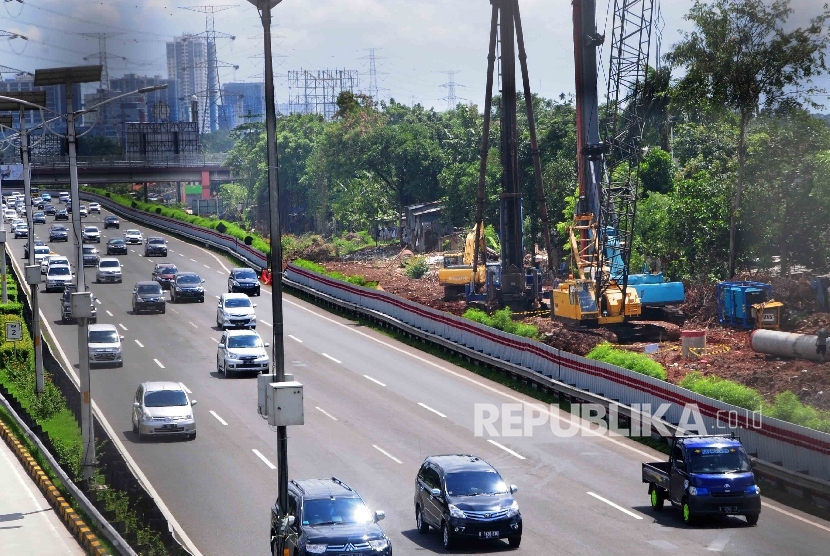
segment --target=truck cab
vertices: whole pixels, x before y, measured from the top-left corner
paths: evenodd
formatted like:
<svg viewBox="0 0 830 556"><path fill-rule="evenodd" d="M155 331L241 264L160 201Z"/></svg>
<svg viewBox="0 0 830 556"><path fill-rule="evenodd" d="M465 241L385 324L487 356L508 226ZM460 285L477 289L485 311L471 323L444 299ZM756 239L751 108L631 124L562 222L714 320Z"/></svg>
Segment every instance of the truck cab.
<svg viewBox="0 0 830 556"><path fill-rule="evenodd" d="M684 522L691 525L698 517L706 516L743 515L751 527L757 523L761 510L760 489L756 483L749 458L738 438L730 436L682 436L673 439L668 462L642 463L642 480L649 485L649 492L652 508L656 511L662 511L665 500L681 510Z"/></svg>

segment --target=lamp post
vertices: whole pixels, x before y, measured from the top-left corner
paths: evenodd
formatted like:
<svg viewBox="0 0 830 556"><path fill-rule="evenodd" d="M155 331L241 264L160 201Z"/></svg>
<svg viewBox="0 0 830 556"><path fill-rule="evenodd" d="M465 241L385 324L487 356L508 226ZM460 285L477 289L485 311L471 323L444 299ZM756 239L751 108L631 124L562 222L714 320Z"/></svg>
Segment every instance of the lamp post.
<svg viewBox="0 0 830 556"><path fill-rule="evenodd" d="M275 109L271 41L271 10L282 0L247 0L257 8L260 14L264 32L265 98L267 154L270 215L270 264L273 278L272 287L273 343L274 382L285 382L282 295L282 261L278 171L278 161L276 145L276 113ZM278 500L281 516L287 516L288 510L287 427L280 425L277 429L278 445L277 459L278 475Z"/></svg>
<svg viewBox="0 0 830 556"><path fill-rule="evenodd" d="M0 252L0 274L2 274L0 281L2 281L2 303L8 303L7 280L7 275L5 249L6 234L4 217L0 217ZM2 116L0 119L0 127L12 128L12 116ZM2 177L0 177L0 198L2 198Z"/></svg>
<svg viewBox="0 0 830 556"><path fill-rule="evenodd" d="M19 109L21 154L23 166L24 188L24 196L28 231L28 260L29 266L35 265L34 241L33 208L32 204L28 133L26 129L25 112L38 109L31 105L42 106L46 104L46 93L41 91L30 91L10 94L10 98L24 101L31 104L25 104L11 100L0 100L0 110ZM36 378L35 389L36 394L42 394L45 390L39 304L39 293L40 271L34 281L35 276L30 277L28 269L25 278L30 287L30 291L32 302L32 319L35 362L35 374ZM2 269L4 274L4 287L5 285L5 269Z"/></svg>
<svg viewBox="0 0 830 556"><path fill-rule="evenodd" d="M78 316L78 344L80 377L81 423L83 450L82 471L84 480L89 480L93 475L96 465L94 438L94 421L92 415L90 388L90 375L88 351L88 319L77 307L88 310L91 303L90 294L86 292L79 207L79 191L77 169L75 118L79 115L108 103L133 94L165 89L167 85L151 86L110 98L83 111L74 112L72 100L72 84L100 81L102 66L78 66L73 67L35 70L34 86L65 85L67 93L67 135L70 163L70 176L73 216L73 227L77 258L77 291L73 296L73 314ZM55 113L56 112L23 100L17 100L18 103ZM0 96L0 100L16 100ZM75 303L81 299L86 299L85 303Z"/></svg>

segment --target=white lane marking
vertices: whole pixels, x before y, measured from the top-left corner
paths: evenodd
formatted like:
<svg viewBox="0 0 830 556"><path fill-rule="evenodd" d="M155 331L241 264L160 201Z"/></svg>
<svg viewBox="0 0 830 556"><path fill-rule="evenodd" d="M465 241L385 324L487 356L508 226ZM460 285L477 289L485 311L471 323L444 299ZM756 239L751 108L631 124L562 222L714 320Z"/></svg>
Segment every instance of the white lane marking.
<svg viewBox="0 0 830 556"><path fill-rule="evenodd" d="M135 250L134 249L130 249L130 253L131 252L135 253Z"/></svg>
<svg viewBox="0 0 830 556"><path fill-rule="evenodd" d="M158 359L154 358L153 360L160 368L165 369L165 367Z"/></svg>
<svg viewBox="0 0 830 556"><path fill-rule="evenodd" d="M335 362L335 363L342 364L341 361L325 353L322 353L323 356Z"/></svg>
<svg viewBox="0 0 830 556"><path fill-rule="evenodd" d="M587 435L600 437L621 447L641 455L649 460L655 458L652 454L597 432L579 421L573 422L571 414L563 416L556 412L545 409L540 402L529 402L520 397L491 386L473 378L452 370L437 363L363 332L314 311L284 297L283 301L353 333L357 334L365 338L441 371L505 398L531 407L536 411L540 411L547 416L578 427Z"/></svg>
<svg viewBox="0 0 830 556"><path fill-rule="evenodd" d="M170 308L171 311L177 314L178 314L180 313L176 310L172 308Z"/></svg>
<svg viewBox="0 0 830 556"><path fill-rule="evenodd" d="M174 251L175 250L169 249L168 248L168 252L173 253Z"/></svg>
<svg viewBox="0 0 830 556"><path fill-rule="evenodd" d="M125 331L129 330L123 325L124 324L119 323L119 326Z"/></svg>
<svg viewBox="0 0 830 556"><path fill-rule="evenodd" d="M222 275L226 274L222 271L217 270L217 274L218 273Z"/></svg>
<svg viewBox="0 0 830 556"><path fill-rule="evenodd" d="M219 342L220 341L215 338L211 337L211 338L214 342L219 343Z"/></svg>
<svg viewBox="0 0 830 556"><path fill-rule="evenodd" d="M106 312L110 317L114 316L113 313L112 313L108 310L106 310Z"/></svg>
<svg viewBox="0 0 830 556"><path fill-rule="evenodd" d="M96 300L95 300L98 305L101 305L101 301L100 300L96 298Z"/></svg>
<svg viewBox="0 0 830 556"><path fill-rule="evenodd" d="M641 520L644 518L620 506L615 503L592 492L587 492L588 495L593 497L628 515L636 519Z"/></svg>
<svg viewBox="0 0 830 556"><path fill-rule="evenodd" d="M190 260L193 262L198 262L196 260L191 258Z"/></svg>
<svg viewBox="0 0 830 556"><path fill-rule="evenodd" d="M218 295L214 296L218 299L220 299L220 296Z"/></svg>
<svg viewBox="0 0 830 556"><path fill-rule="evenodd" d="M399 464L400 464L404 463L399 459L395 457L385 450L381 448L377 445L373 445L374 448L386 456L394 461Z"/></svg>
<svg viewBox="0 0 830 556"><path fill-rule="evenodd" d="M189 394L192 394L192 391L181 382L179 383L185 392Z"/></svg>
<svg viewBox="0 0 830 556"><path fill-rule="evenodd" d="M202 556L201 552L191 540L145 474L127 450L95 400L91 399L91 403L94 414L104 428L107 434L127 463L129 468L137 477L148 493L156 502L159 508L182 541L193 556ZM68 370L69 376L75 386L80 388L80 379L73 366L59 342L55 340L54 345L57 349L64 364L64 369ZM40 309L39 313L43 325L51 338L56 337L42 309ZM17 268L18 274L22 276L23 272L16 259L12 257L12 264ZM25 295L29 296L28 291L24 288Z"/></svg>
<svg viewBox="0 0 830 556"><path fill-rule="evenodd" d="M185 256L181 253L179 253L179 256L183 257Z"/></svg>
<svg viewBox="0 0 830 556"><path fill-rule="evenodd" d="M272 324L262 319L259 319L259 321L263 324L267 326L272 327Z"/></svg>
<svg viewBox="0 0 830 556"><path fill-rule="evenodd" d="M263 461L270 469L275 470L277 469L275 465L274 465L261 453L256 449L252 449L253 453Z"/></svg>
<svg viewBox="0 0 830 556"><path fill-rule="evenodd" d="M209 269L211 268L207 265L205 265L203 264L204 267L208 269Z"/></svg>
<svg viewBox="0 0 830 556"><path fill-rule="evenodd" d="M770 504L767 502L761 501L762 506L770 509L802 522L813 526L826 531L830 532L830 527L825 526L785 510L777 506Z"/></svg>
<svg viewBox="0 0 830 556"><path fill-rule="evenodd" d="M418 401L418 405L434 413L443 418L446 418L446 415L430 407L423 403L419 402Z"/></svg>
<svg viewBox="0 0 830 556"><path fill-rule="evenodd" d="M716 539L711 542L707 547L707 551L719 552L723 551L733 535L733 531L724 531L718 534Z"/></svg>
<svg viewBox="0 0 830 556"><path fill-rule="evenodd" d="M229 424L221 418L215 411L211 410L210 409L210 414L214 416L222 425L226 426Z"/></svg>
<svg viewBox="0 0 830 556"><path fill-rule="evenodd" d="M386 384L368 375L365 375L364 373L363 377L381 386L386 387Z"/></svg>
<svg viewBox="0 0 830 556"><path fill-rule="evenodd" d="M289 334L288 337L294 340L299 343L303 343L304 342L300 339L294 336Z"/></svg>
<svg viewBox="0 0 830 556"><path fill-rule="evenodd" d="M152 259L147 259L149 262L154 263L154 260Z"/></svg>
<svg viewBox="0 0 830 556"><path fill-rule="evenodd" d="M326 416L335 421L338 421L338 419L326 411L319 407L315 406L315 408Z"/></svg>
<svg viewBox="0 0 830 556"><path fill-rule="evenodd" d="M188 321L190 325L194 327L194 328L198 328L197 325L196 326L193 322L189 321Z"/></svg>
<svg viewBox="0 0 830 556"><path fill-rule="evenodd" d="M140 341L136 339L135 341L134 339L135 342L138 346L143 348L144 346Z"/></svg>
<svg viewBox="0 0 830 556"><path fill-rule="evenodd" d="M527 459L523 456L501 444L491 439L488 439L488 442L507 452L521 460Z"/></svg>

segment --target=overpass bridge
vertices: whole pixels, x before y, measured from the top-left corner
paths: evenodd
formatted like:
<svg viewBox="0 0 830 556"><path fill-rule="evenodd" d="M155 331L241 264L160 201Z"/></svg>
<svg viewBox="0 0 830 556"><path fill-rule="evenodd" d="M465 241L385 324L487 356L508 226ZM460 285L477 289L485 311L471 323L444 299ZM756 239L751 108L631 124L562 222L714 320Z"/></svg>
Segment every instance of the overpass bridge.
<svg viewBox="0 0 830 556"><path fill-rule="evenodd" d="M232 178L231 168L226 165L227 153L207 153L205 154L185 154L155 155L151 157L127 157L97 156L77 157L78 179L80 184L99 185L118 183L187 182L199 183L203 187L203 191L209 191L211 183L229 182ZM33 186L44 187L69 185L69 156L60 157L36 157L32 164L31 182Z"/></svg>

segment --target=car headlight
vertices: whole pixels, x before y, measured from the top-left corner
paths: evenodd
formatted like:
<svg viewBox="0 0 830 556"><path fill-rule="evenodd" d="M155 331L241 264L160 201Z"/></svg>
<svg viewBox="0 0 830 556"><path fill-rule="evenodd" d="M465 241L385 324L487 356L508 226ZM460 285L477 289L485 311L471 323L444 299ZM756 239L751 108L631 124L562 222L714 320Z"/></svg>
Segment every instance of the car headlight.
<svg viewBox="0 0 830 556"><path fill-rule="evenodd" d="M152 418L150 414L148 412L144 411L142 414L143 421L144 420L151 420Z"/></svg>
<svg viewBox="0 0 830 556"><path fill-rule="evenodd" d="M760 491L761 491L760 487L756 485L752 485L748 487L747 487L745 491L746 496L747 495L760 495Z"/></svg>
<svg viewBox="0 0 830 556"><path fill-rule="evenodd" d="M456 518L466 518L466 514L461 510L454 505L453 504L449 504L449 506L450 516Z"/></svg>
<svg viewBox="0 0 830 556"><path fill-rule="evenodd" d="M267 355L263 355L259 357L256 360L257 363L263 363L268 362L268 357Z"/></svg>
<svg viewBox="0 0 830 556"><path fill-rule="evenodd" d="M192 414L188 414L184 416L184 419L188 420L193 418L193 416Z"/></svg>
<svg viewBox="0 0 830 556"><path fill-rule="evenodd" d="M707 488L690 486L689 489L689 494L692 496L705 496L709 494Z"/></svg>
<svg viewBox="0 0 830 556"><path fill-rule="evenodd" d="M515 499L509 508L508 507L507 516L508 518L513 517L519 514L519 507L518 503Z"/></svg>
<svg viewBox="0 0 830 556"><path fill-rule="evenodd" d="M317 554L321 554L326 552L327 548L327 544L316 544L308 543L304 546L307 553Z"/></svg>
<svg viewBox="0 0 830 556"><path fill-rule="evenodd" d="M376 551L380 551L385 549L389 546L389 542L387 538L383 538L381 539L368 541L368 543L372 549Z"/></svg>

